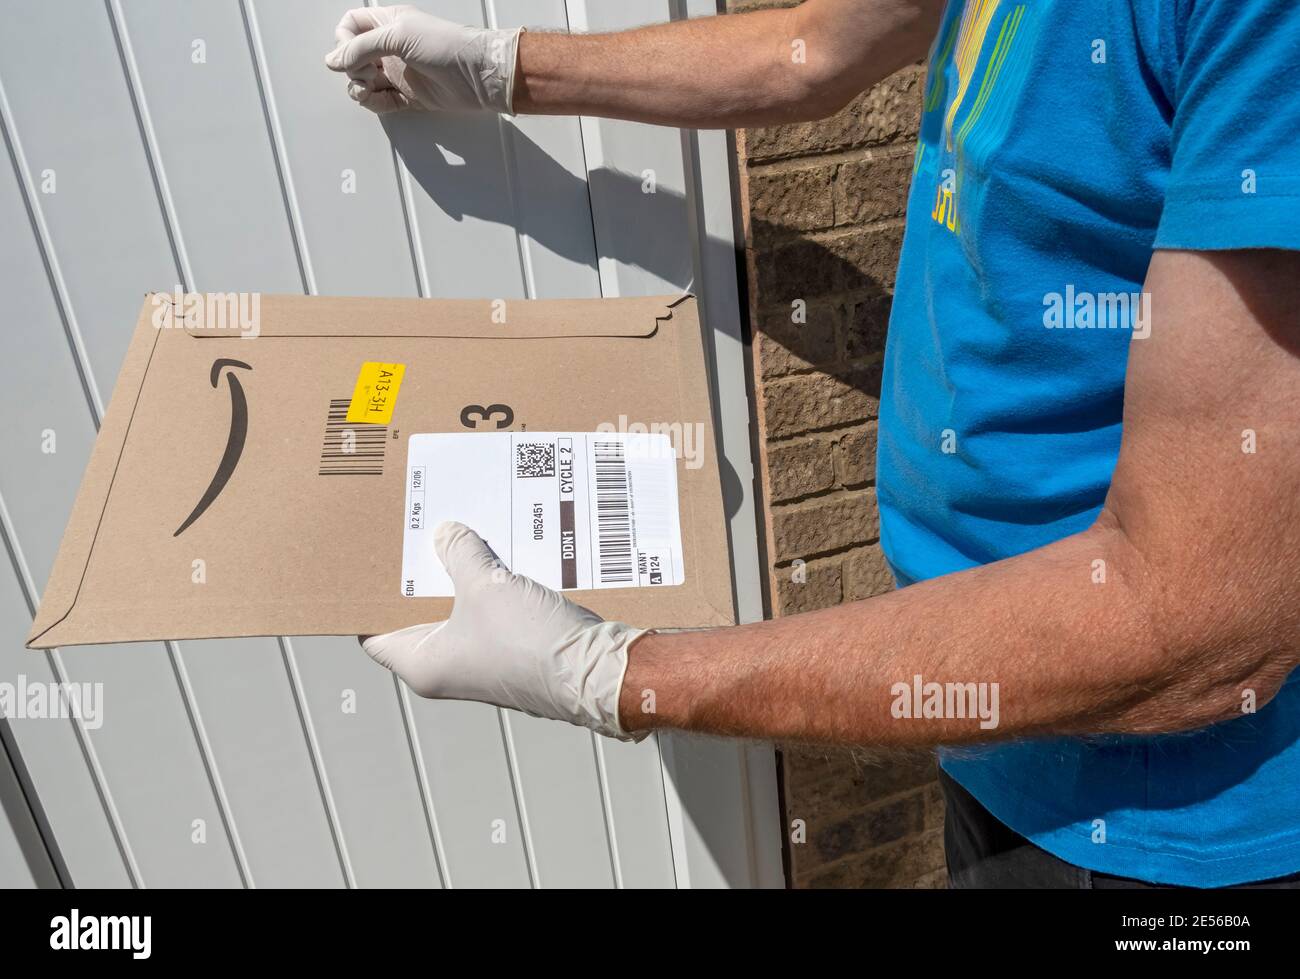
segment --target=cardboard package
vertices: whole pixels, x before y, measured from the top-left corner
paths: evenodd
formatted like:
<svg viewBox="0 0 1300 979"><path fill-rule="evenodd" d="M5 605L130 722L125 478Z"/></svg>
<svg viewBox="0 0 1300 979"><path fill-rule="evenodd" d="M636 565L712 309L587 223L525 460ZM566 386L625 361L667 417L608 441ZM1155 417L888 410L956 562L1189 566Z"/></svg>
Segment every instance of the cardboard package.
<svg viewBox="0 0 1300 979"><path fill-rule="evenodd" d="M734 623L728 548L701 330L694 297L597 300L428 300L260 296L255 326L203 318L182 296L148 295L27 643L34 648L106 642L248 636L375 634L448 616L452 603L431 550L429 528L449 515L475 526L514 569L562 578L568 596L604 616L643 626L697 626ZM624 460L651 443L635 434L637 423L696 433L691 454L678 450L666 468ZM655 505L638 510L624 498L634 489ZM663 550L637 544L638 535L657 535ZM580 462L577 496L570 477Z"/></svg>

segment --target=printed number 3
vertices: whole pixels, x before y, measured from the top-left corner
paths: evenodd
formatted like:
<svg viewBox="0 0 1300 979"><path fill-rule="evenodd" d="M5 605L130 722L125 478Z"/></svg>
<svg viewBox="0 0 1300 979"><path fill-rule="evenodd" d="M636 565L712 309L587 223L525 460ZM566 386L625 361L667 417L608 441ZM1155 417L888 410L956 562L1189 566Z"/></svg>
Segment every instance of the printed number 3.
<svg viewBox="0 0 1300 979"><path fill-rule="evenodd" d="M500 416L495 422L495 428L500 429L508 428L514 421L514 412L509 406L502 404L492 404L485 407L480 405L467 405L461 410L460 418L462 425L467 428L474 429L480 427L480 422L493 422L493 416Z"/></svg>

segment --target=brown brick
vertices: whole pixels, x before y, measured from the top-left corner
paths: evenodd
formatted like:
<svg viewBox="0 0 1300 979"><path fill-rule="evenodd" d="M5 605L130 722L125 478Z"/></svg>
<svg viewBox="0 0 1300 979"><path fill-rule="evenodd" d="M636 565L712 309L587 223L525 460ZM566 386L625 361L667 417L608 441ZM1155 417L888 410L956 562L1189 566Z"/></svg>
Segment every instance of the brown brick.
<svg viewBox="0 0 1300 979"><path fill-rule="evenodd" d="M781 7L791 7L799 5L804 0L727 0L726 8L729 13L739 13L751 10Z"/></svg>
<svg viewBox="0 0 1300 979"><path fill-rule="evenodd" d="M854 550L844 558L844 601L855 601L886 593L894 589L894 582L883 552L878 544Z"/></svg>
<svg viewBox="0 0 1300 979"><path fill-rule="evenodd" d="M886 78L867 92L860 102L859 110L866 134L866 142L870 144L890 143L902 140L915 140L918 136L925 86L925 67L919 63L901 69Z"/></svg>
<svg viewBox="0 0 1300 979"><path fill-rule="evenodd" d="M791 373L810 370L817 366L817 362L808 359L766 334L759 332L755 338L758 350L758 369L764 379L783 376Z"/></svg>
<svg viewBox="0 0 1300 979"><path fill-rule="evenodd" d="M832 363L837 357L837 336L843 316L842 305L822 302L807 305L803 312L805 323L796 323L791 320L794 310L789 307L766 313L760 317L757 341L759 345L759 360L763 377L773 377Z"/></svg>
<svg viewBox="0 0 1300 979"><path fill-rule="evenodd" d="M754 240L759 244L783 232L812 230L832 226L836 219L833 197L833 181L836 167L825 165L810 168L770 173L752 172L749 177L749 197Z"/></svg>
<svg viewBox="0 0 1300 979"><path fill-rule="evenodd" d="M849 360L866 357L880 356L884 351L893 298L892 295L878 293L848 304L843 321L845 334L844 355Z"/></svg>
<svg viewBox="0 0 1300 979"><path fill-rule="evenodd" d="M865 159L845 163L840 166L834 184L834 218L837 225L860 224L904 217L913 160L912 155L890 150L883 153L874 153Z"/></svg>
<svg viewBox="0 0 1300 979"><path fill-rule="evenodd" d="M794 299L809 301L837 290L848 277L843 271L845 261L830 253L825 245L813 239L797 239L786 243L758 250L755 259L756 286L761 303L788 307Z"/></svg>
<svg viewBox="0 0 1300 979"><path fill-rule="evenodd" d="M946 867L940 867L921 877L911 883L910 889L948 889L948 880Z"/></svg>
<svg viewBox="0 0 1300 979"><path fill-rule="evenodd" d="M867 752L863 750L795 745L782 747L787 820L803 819L807 830L807 843L792 847L792 868L797 887L818 879L816 886L917 886L937 886L930 877L943 861L917 857L911 845L879 859L870 857L882 847L888 852L904 845L893 840L915 839L943 828L942 796L935 780L935 762L931 753L907 751Z"/></svg>
<svg viewBox="0 0 1300 979"><path fill-rule="evenodd" d="M845 233L818 239L818 244L822 250L820 261L828 267L836 291L862 291L874 296L892 292L903 236L903 228L900 224L855 230Z"/></svg>
<svg viewBox="0 0 1300 979"><path fill-rule="evenodd" d="M915 138L918 130L925 71L918 64L900 70L854 100L840 112L826 119L805 123L748 129L745 136L746 151L750 160L757 161L830 152Z"/></svg>
<svg viewBox="0 0 1300 979"><path fill-rule="evenodd" d="M847 749L806 746L789 746L782 749L784 774L789 798L809 812L832 811L860 808L885 797L926 785L936 780L936 767L933 755L927 752L895 751L877 753L871 760L864 760L860 753Z"/></svg>
<svg viewBox="0 0 1300 979"><path fill-rule="evenodd" d="M841 495L777 508L772 513L775 558L779 562L800 558L807 560L811 556L848 547L874 538L879 533L874 489Z"/></svg>
<svg viewBox="0 0 1300 979"><path fill-rule="evenodd" d="M877 417L879 402L879 369L853 372L842 378L827 374L798 375L768 381L764 386L764 418L767 438L779 438L814 430L850 424Z"/></svg>
<svg viewBox="0 0 1300 979"><path fill-rule="evenodd" d="M836 559L806 562L801 565L776 568L774 572L780 614L786 615L826 608L839 604L842 600L840 562Z"/></svg>
<svg viewBox="0 0 1300 979"><path fill-rule="evenodd" d="M838 819L808 818L808 832L806 848L797 850L800 871L806 871L818 864L828 864L845 857L896 841L923 831L925 819L925 800L921 791L915 791L862 810L840 815ZM791 818L799 818L799 813L792 809Z"/></svg>
<svg viewBox="0 0 1300 979"><path fill-rule="evenodd" d="M797 239L758 249L755 253L755 279L760 303L788 307L793 300L802 299L810 302L820 297L842 292L862 292L870 296L878 296L892 292L903 236L901 224L844 231L829 235Z"/></svg>
<svg viewBox="0 0 1300 979"><path fill-rule="evenodd" d="M867 423L864 427L841 435L835 447L835 460L836 480L841 486L850 487L863 485L874 479L878 426L877 422L872 421Z"/></svg>
<svg viewBox="0 0 1300 979"><path fill-rule="evenodd" d="M925 801L925 825L927 829L943 826L945 817L946 805L942 788L937 780L928 785L922 790Z"/></svg>
<svg viewBox="0 0 1300 979"><path fill-rule="evenodd" d="M835 466L832 452L833 444L831 439L814 437L770 445L767 452L770 501L779 502L820 492L831 488L835 482Z"/></svg>
<svg viewBox="0 0 1300 979"><path fill-rule="evenodd" d="M942 830L933 830L888 845L846 858L806 876L796 874L795 886L811 888L842 888L905 887L932 874L944 866Z"/></svg>

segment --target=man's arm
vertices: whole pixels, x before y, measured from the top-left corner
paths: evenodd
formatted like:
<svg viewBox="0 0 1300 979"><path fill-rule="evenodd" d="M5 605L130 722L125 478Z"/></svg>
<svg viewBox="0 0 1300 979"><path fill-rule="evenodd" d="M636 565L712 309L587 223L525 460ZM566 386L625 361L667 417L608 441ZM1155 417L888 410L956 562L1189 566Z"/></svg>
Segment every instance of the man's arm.
<svg viewBox="0 0 1300 979"><path fill-rule="evenodd" d="M644 635L631 644L620 702L621 724L628 731L665 727L770 738L885 745L930 745L1049 733L1153 733L1191 729L1241 715L1247 690L1264 705L1300 658L1300 254L1254 251L1217 253L1157 252L1146 280L1152 311L1151 337L1132 341L1126 386L1122 450L1105 507L1093 528L1039 550L853 604L735 628L693 633ZM895 720L892 687L920 675L925 681L998 684L1000 724L984 731L975 719ZM647 690L654 691L655 714L640 710ZM1104 562L1104 583L1093 583L1098 560ZM1091 342L1084 332L1061 342Z"/></svg>
<svg viewBox="0 0 1300 979"><path fill-rule="evenodd" d="M944 0L807 0L796 7L701 18L607 34L591 35L477 28L456 24L408 5L356 8L347 12L335 30L338 46L325 57L327 66L348 76L351 98L378 113L414 106L432 110L482 109L540 114L585 114L691 128L730 128L817 119L834 113L860 92L895 71L924 57L935 32Z"/></svg>
<svg viewBox="0 0 1300 979"><path fill-rule="evenodd" d="M450 620L365 639L366 651L426 697L480 700L586 725L606 735L629 738L659 726L742 736L859 744L924 746L1041 734L1152 733L1197 729L1267 703L1300 658L1300 253L1273 251L1157 252L1148 273L1150 337L1132 341L1126 386L1123 443L1105 508L1091 529L1024 555L837 608L739 627L700 632L651 634L599 618L538 583L509 572L476 533L458 524L442 524L434 537L457 594ZM910 687L915 676L928 683L997 686L997 727L983 727L979 716L902 720L893 714L897 686ZM1094 342L1082 330L1061 342Z"/></svg>
<svg viewBox="0 0 1300 979"><path fill-rule="evenodd" d="M691 20L602 35L576 35L526 31L520 38L513 108L520 113L593 115L690 128L731 128L784 123L825 117L839 110L857 94L897 70L924 57L936 29L942 0L808 0L797 7Z"/></svg>

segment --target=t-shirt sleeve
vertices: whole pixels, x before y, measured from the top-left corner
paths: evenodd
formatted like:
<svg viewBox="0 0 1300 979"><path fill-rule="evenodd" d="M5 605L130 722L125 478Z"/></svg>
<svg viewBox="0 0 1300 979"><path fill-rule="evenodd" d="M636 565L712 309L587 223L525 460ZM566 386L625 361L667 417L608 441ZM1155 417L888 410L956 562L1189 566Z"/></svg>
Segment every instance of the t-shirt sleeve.
<svg viewBox="0 0 1300 979"><path fill-rule="evenodd" d="M1300 0L1178 0L1180 45L1173 97L1171 170L1154 247L1172 249L1216 249L1269 248L1300 249Z"/></svg>

